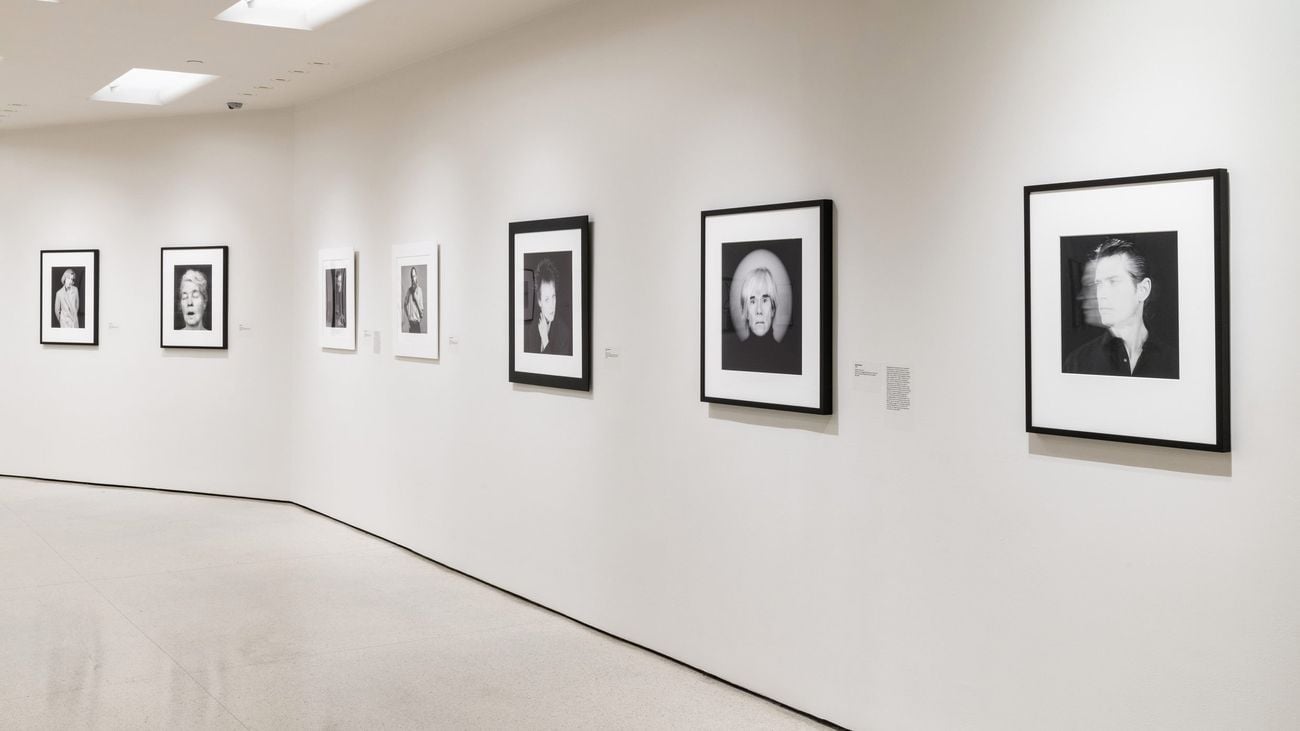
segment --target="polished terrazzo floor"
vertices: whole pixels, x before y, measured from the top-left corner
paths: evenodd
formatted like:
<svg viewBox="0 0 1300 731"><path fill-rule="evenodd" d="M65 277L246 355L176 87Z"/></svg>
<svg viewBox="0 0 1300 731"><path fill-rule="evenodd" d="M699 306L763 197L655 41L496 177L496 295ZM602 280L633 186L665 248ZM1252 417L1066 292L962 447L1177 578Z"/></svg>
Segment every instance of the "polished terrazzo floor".
<svg viewBox="0 0 1300 731"><path fill-rule="evenodd" d="M99 728L218 729L417 728L454 729L823 728L810 720L479 584L358 531L293 506L241 500L0 478L0 729Z"/></svg>

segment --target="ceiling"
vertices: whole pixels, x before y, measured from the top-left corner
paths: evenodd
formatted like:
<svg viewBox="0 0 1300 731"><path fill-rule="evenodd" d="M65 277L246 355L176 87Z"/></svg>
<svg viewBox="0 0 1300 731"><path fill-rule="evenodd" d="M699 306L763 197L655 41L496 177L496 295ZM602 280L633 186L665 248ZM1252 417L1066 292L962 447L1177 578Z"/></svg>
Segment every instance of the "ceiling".
<svg viewBox="0 0 1300 731"><path fill-rule="evenodd" d="M421 59L455 48L574 2L570 0L377 0L313 31L289 30L214 20L235 0L3 0L0 10L0 131L51 125L215 112L226 109L227 101L242 101L249 110L288 107L371 79ZM91 95L133 67L212 74L221 78L168 105L160 107L90 101Z"/></svg>

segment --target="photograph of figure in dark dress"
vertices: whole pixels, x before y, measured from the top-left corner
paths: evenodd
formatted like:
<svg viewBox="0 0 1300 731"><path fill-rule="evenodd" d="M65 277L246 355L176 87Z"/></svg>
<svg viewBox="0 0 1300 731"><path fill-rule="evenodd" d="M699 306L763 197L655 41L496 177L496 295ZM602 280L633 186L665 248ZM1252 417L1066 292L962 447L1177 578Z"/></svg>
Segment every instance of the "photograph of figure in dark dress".
<svg viewBox="0 0 1300 731"><path fill-rule="evenodd" d="M798 375L802 373L801 305L800 296L802 241L798 239L723 243L721 255L723 306L721 352L721 368L726 370Z"/></svg>
<svg viewBox="0 0 1300 731"><path fill-rule="evenodd" d="M1062 237L1062 373L1170 379L1179 379L1177 232L1133 233Z"/></svg>
<svg viewBox="0 0 1300 731"><path fill-rule="evenodd" d="M573 354L572 322L573 302L573 255L571 251L556 251L524 254L524 298L532 307L524 307L523 338L523 350L528 353L569 356Z"/></svg>
<svg viewBox="0 0 1300 731"><path fill-rule="evenodd" d="M347 328L346 287L346 268L341 268L326 269L326 293L325 310L326 326L330 328Z"/></svg>

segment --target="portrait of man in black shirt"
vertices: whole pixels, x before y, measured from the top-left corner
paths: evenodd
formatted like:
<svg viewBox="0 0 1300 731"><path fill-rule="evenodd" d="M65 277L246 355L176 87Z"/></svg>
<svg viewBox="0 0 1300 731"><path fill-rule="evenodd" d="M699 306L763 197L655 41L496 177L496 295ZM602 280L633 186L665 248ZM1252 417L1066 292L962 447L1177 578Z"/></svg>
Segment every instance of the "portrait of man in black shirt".
<svg viewBox="0 0 1300 731"><path fill-rule="evenodd" d="M1162 281L1154 275L1153 258L1134 240L1149 237L1148 247L1160 247L1159 263L1172 266L1162 267L1162 272L1169 280L1176 280L1176 232L1161 232L1155 234L1102 237L1082 267L1074 267L1068 277L1070 286L1063 291L1066 309L1063 336L1064 355L1062 369L1064 373L1113 376L1175 379L1179 377L1176 297L1166 297L1158 326L1152 314L1152 304L1162 289L1176 294L1176 282ZM1062 242L1068 270L1068 249L1079 244L1078 239L1094 239L1098 237L1066 237Z"/></svg>

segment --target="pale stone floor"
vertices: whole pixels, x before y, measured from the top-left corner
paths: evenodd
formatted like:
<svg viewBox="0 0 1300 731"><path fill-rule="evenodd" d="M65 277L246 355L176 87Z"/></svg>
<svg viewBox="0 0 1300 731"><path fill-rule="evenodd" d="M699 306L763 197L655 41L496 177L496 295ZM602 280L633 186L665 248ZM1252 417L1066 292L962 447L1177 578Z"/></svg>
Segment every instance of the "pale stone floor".
<svg viewBox="0 0 1300 731"><path fill-rule="evenodd" d="M548 729L824 728L808 719L480 584L384 542L296 506L235 499L0 478L0 728L315 729L319 728Z"/></svg>

